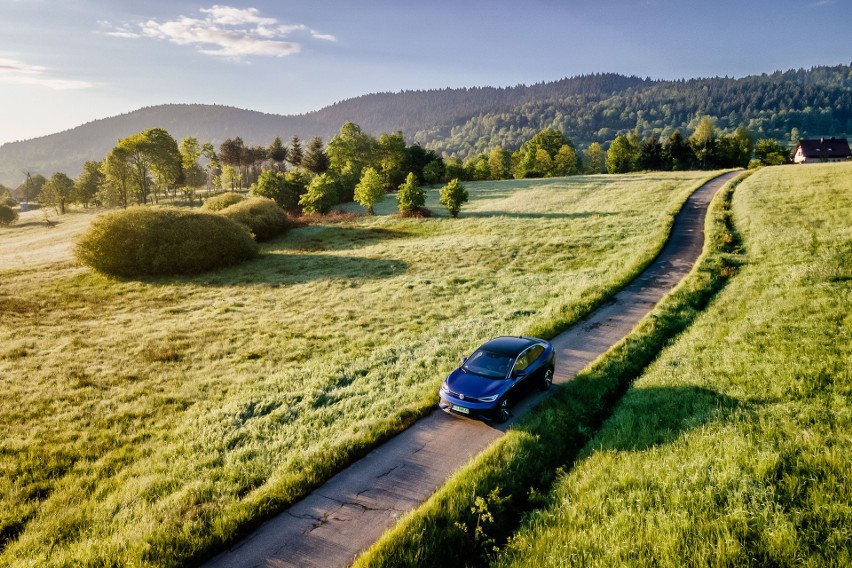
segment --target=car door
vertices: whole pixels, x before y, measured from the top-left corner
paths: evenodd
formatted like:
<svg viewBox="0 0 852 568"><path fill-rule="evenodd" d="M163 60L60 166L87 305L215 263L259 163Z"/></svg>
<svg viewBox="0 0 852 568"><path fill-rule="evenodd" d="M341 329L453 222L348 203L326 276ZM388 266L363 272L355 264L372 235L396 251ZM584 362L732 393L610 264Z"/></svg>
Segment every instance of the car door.
<svg viewBox="0 0 852 568"><path fill-rule="evenodd" d="M512 370L512 377L518 382L513 389L519 393L522 391L528 390L529 385L533 383L530 379L528 372L530 369L530 363L534 360L529 357L532 348L529 348L519 355ZM518 372L523 372L522 376L518 376Z"/></svg>
<svg viewBox="0 0 852 568"><path fill-rule="evenodd" d="M544 358L542 356L545 350L544 346L536 345L526 351L527 363L527 367L526 371L527 375L526 380L530 385L537 384L542 378L546 367Z"/></svg>

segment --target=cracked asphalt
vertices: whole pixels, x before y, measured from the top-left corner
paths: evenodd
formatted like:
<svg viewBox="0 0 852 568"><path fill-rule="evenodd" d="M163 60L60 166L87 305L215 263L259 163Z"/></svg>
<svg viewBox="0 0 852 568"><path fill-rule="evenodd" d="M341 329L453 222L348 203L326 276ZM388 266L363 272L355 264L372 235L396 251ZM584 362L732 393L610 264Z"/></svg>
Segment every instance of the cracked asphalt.
<svg viewBox="0 0 852 568"><path fill-rule="evenodd" d="M499 427L451 416L436 410L339 473L304 499L262 525L253 533L204 565L209 568L290 567L347 567L404 513L415 508L429 497L452 474L536 405L548 393L541 393L526 399L515 408L513 418ZM635 279L603 306L552 340L557 353L554 386L570 380L584 367L628 334L633 328L691 269L703 249L704 221L708 205L715 193L740 172L732 172L711 180L693 193L676 216L669 239L656 259Z"/></svg>

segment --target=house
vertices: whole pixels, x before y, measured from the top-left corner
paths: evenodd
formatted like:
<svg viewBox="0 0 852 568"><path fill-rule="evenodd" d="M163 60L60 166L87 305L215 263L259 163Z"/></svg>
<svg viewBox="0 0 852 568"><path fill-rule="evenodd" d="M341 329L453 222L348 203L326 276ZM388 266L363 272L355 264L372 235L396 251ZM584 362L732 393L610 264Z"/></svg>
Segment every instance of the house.
<svg viewBox="0 0 852 568"><path fill-rule="evenodd" d="M792 153L791 158L794 163L811 163L834 162L852 159L852 151L846 138L832 138L806 139L802 139L798 141Z"/></svg>

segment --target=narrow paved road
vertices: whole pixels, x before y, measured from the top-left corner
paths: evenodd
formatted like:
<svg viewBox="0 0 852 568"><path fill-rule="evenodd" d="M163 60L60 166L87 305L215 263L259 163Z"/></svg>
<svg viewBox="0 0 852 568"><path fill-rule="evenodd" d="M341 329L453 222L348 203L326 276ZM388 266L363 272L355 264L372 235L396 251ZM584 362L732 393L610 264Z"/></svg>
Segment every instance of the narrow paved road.
<svg viewBox="0 0 852 568"><path fill-rule="evenodd" d="M356 556L368 547L404 513L416 507L431 495L446 479L539 402L545 393L526 400L515 408L515 416L506 424L497 428L478 422L457 418L435 411L339 473L307 497L261 527L250 536L205 565L212 568L263 567L340 567L350 565ZM564 383L626 335L691 269L703 248L705 215L710 201L717 191L739 172L732 172L710 181L692 194L676 217L669 240L652 264L605 305L554 339L557 363L554 384Z"/></svg>

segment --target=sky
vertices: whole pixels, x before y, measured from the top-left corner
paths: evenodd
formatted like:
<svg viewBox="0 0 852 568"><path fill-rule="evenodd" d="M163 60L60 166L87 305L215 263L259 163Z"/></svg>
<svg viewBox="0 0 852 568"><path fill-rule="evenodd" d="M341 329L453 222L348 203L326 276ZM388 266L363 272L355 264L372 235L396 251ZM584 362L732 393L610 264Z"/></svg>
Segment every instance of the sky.
<svg viewBox="0 0 852 568"><path fill-rule="evenodd" d="M662 79L720 76L738 77L795 68L852 63L852 0L488 0L375 0L187 1L179 0L0 0L0 144L45 135L147 106L170 103L219 104L277 114L300 114L367 93L452 87L510 86L556 80L581 74L611 72Z"/></svg>

